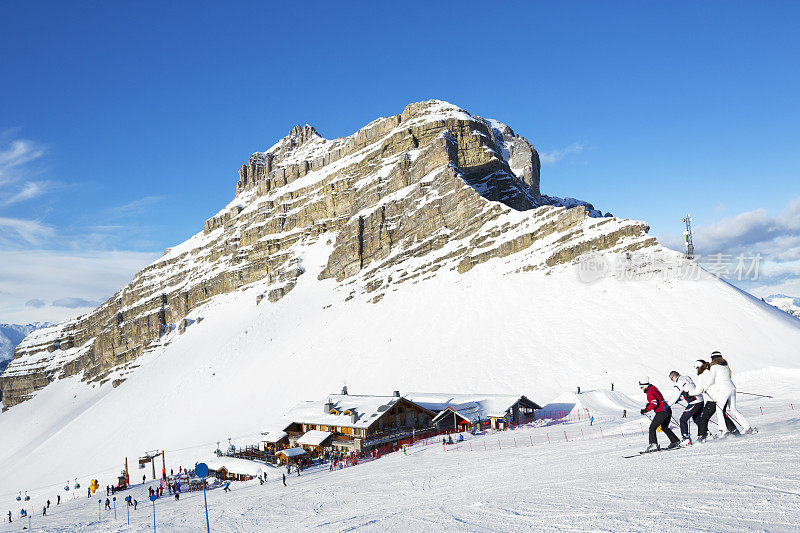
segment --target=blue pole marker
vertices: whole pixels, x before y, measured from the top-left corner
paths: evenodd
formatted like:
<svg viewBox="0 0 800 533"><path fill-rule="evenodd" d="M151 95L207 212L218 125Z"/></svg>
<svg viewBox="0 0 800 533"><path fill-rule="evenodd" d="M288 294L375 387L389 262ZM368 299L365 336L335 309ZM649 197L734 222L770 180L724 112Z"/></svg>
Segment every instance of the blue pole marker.
<svg viewBox="0 0 800 533"><path fill-rule="evenodd" d="M200 463L195 466L195 474L202 479L203 490L204 498L205 511L207 526L207 533L210 533L210 524L209 520L206 492L206 484L205 479L208 473L209 469L206 463Z"/></svg>
<svg viewBox="0 0 800 533"><path fill-rule="evenodd" d="M114 514L114 520L118 519L117 518L116 513L116 497L113 497L112 500L113 500Z"/></svg>
<svg viewBox="0 0 800 533"><path fill-rule="evenodd" d="M155 502L157 498L158 497L154 494L150 496L150 499L153 504L153 509L154 529L154 533L155 533L156 529L156 525L155 506Z"/></svg>
<svg viewBox="0 0 800 533"><path fill-rule="evenodd" d="M98 499L98 509L99 521L101 521L101 512L102 500L100 499Z"/></svg>
<svg viewBox="0 0 800 533"><path fill-rule="evenodd" d="M126 503L127 515L127 522L128 526L130 524L129 515L129 511L131 499L131 497L130 495L125 498Z"/></svg>

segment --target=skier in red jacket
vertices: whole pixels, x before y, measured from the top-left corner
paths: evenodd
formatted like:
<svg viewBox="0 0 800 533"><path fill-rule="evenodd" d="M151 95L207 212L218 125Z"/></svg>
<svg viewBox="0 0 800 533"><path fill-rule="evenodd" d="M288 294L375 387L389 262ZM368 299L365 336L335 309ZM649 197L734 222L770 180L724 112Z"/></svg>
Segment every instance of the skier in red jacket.
<svg viewBox="0 0 800 533"><path fill-rule="evenodd" d="M660 450L657 440L657 428L661 428L663 432L669 439L670 443L667 449L671 449L679 446L679 439L669 427L669 423L671 419L671 409L664 399L661 393L656 387L651 384L648 377L645 377L638 383L647 396L648 403L646 407L641 410L642 415L650 411L655 412L649 428L649 444L644 453L654 452Z"/></svg>

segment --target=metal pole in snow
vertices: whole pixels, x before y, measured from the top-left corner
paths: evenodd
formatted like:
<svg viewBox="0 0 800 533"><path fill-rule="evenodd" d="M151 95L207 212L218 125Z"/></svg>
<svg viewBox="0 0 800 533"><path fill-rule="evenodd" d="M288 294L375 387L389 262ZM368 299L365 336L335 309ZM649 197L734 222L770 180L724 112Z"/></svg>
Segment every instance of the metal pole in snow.
<svg viewBox="0 0 800 533"><path fill-rule="evenodd" d="M117 518L116 511L116 497L113 497L113 501L114 513L114 520L118 519Z"/></svg>
<svg viewBox="0 0 800 533"><path fill-rule="evenodd" d="M207 506L206 487L206 481L204 477L203 480L203 485L204 501L206 517L207 525L207 532L210 533L210 524L208 514Z"/></svg>
<svg viewBox="0 0 800 533"><path fill-rule="evenodd" d="M207 533L210 533L210 524L209 519L206 492L206 476L208 473L208 466L204 463L199 463L195 468L195 473L202 478L204 499L205 512L207 525Z"/></svg>
<svg viewBox="0 0 800 533"><path fill-rule="evenodd" d="M101 521L101 499L98 499L98 511L99 521Z"/></svg>

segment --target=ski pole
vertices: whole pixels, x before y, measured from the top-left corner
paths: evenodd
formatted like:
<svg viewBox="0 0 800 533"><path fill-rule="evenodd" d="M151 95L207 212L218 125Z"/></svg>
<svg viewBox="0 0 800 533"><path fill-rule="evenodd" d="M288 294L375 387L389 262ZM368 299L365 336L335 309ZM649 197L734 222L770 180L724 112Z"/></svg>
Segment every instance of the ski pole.
<svg viewBox="0 0 800 533"><path fill-rule="evenodd" d="M751 393L739 391L735 391L739 394L742 394L755 396L769 398L773 398L773 396L760 394Z"/></svg>

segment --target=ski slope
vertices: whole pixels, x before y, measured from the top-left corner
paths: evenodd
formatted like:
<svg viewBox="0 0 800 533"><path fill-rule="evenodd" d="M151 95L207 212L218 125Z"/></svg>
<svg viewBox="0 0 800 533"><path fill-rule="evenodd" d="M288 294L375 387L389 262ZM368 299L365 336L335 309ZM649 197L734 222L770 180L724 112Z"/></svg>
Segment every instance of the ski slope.
<svg viewBox="0 0 800 533"><path fill-rule="evenodd" d="M208 492L211 531L224 532L272 530L367 531L531 531L597 530L608 531L797 531L800 523L800 473L797 469L796 441L800 433L800 411L786 399L800 397L800 372L775 369L740 374L740 389L758 390L769 381L782 396L771 400L740 396L741 409L761 431L751 436L712 441L668 453L622 458L645 447L647 420L637 414L628 419L609 420L590 426L585 422L522 428L467 437L463 443L445 448L438 442L419 444L377 460L330 473L326 466L287 476L287 488L279 480L284 470L266 467L269 481L262 487L257 481L233 483L231 494L215 489ZM40 517L43 498L55 495L37 496L29 503L36 512L30 521L35 531L131 532L151 530L153 517L145 483L117 495L117 520L111 511L98 512L97 497L88 500L83 491L60 494L66 499L59 507L52 504L47 517ZM179 503L168 496L156 501L156 520L159 531L204 531L203 493L183 493ZM28 522L17 519L20 504L13 503L14 524L0 523L0 532L17 531ZM137 511L131 511L131 524L127 526L124 499L129 493L140 502Z"/></svg>
<svg viewBox="0 0 800 533"><path fill-rule="evenodd" d="M166 449L167 469L190 465L231 437L236 445L255 444L260 432L283 425L282 415L299 400L318 399L347 383L351 393L390 394L392 390L408 391L506 393L524 394L543 405L567 391L608 388L613 380L616 391L636 397L638 380L644 373L658 386L669 387L669 370L689 371L692 361L718 349L726 355L736 376L768 367L799 368L800 321L714 278L689 281L658 277L636 281L621 281L611 277L583 284L570 266L545 274L538 271L521 272L513 259L484 263L461 275L443 269L430 279L400 284L375 305L365 293L344 301L352 288L315 277L324 266L329 250L317 245L306 250L302 265L307 271L290 294L275 303L255 304L263 286L219 296L191 313L190 319L205 319L191 324L181 336L176 330L162 338L162 346L135 361L140 365L118 388L111 387L115 374L103 385L81 383L77 377L56 380L29 400L0 414L0 505L24 489L33 494L51 494L76 476L83 485L96 476L106 486L122 468L126 456L132 465L147 450ZM616 413L619 405L602 407Z"/></svg>

